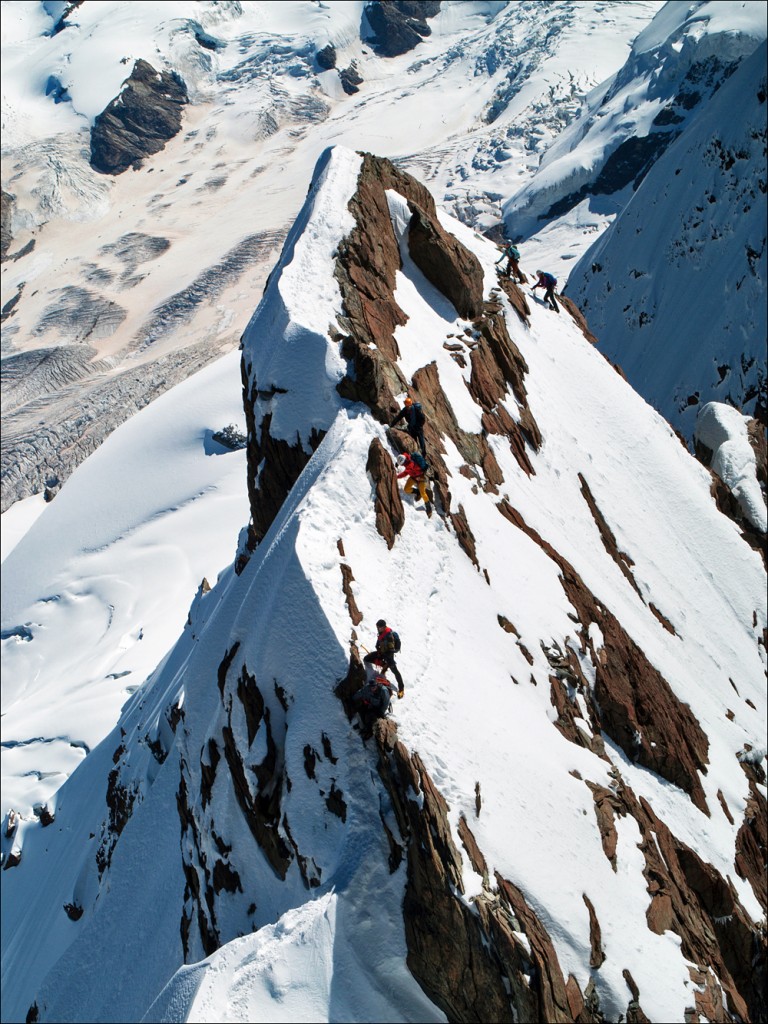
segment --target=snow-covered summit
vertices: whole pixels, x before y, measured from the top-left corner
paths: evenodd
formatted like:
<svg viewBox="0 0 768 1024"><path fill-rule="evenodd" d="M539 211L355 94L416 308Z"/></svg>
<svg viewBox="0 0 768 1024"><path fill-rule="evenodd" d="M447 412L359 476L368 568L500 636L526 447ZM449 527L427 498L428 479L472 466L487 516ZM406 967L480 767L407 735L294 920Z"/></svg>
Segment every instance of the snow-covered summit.
<svg viewBox="0 0 768 1024"><path fill-rule="evenodd" d="M761 980L749 957L765 907L753 831L765 808L764 571L760 558L713 504L709 475L591 344L565 306L558 315L495 274L496 246L435 208L426 189L386 160L339 148L322 155L306 201L242 342L251 532L213 590L199 594L177 643L126 705L117 725L48 803L49 823L24 814L3 842L3 1019L156 1020L337 1019L609 1019L758 1018L763 1012ZM380 616L401 632L405 697L366 742L354 728L347 697L361 679L360 645L371 645ZM400 494L392 459L411 439L387 424L407 392L424 404L436 502L432 514ZM8 640L32 654L39 635ZM46 511L24 540L43 535Z"/></svg>

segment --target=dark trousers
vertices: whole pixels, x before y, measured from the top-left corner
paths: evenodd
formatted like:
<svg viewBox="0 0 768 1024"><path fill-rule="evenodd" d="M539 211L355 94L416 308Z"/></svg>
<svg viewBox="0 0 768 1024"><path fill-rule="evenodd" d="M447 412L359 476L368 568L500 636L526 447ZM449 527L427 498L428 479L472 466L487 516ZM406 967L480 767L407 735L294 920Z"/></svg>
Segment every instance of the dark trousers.
<svg viewBox="0 0 768 1024"><path fill-rule="evenodd" d="M426 459L426 448L423 428L416 428L410 429L409 427L408 431L409 435L419 444L422 456Z"/></svg>
<svg viewBox="0 0 768 1024"><path fill-rule="evenodd" d="M393 653L385 654L374 651L364 656L364 663L378 662L390 669L391 669L400 689L404 688L403 680L395 662Z"/></svg>
<svg viewBox="0 0 768 1024"><path fill-rule="evenodd" d="M545 300L549 300L551 306L554 310L559 311L559 308L555 298L554 290L554 286L549 286L546 290L544 296Z"/></svg>

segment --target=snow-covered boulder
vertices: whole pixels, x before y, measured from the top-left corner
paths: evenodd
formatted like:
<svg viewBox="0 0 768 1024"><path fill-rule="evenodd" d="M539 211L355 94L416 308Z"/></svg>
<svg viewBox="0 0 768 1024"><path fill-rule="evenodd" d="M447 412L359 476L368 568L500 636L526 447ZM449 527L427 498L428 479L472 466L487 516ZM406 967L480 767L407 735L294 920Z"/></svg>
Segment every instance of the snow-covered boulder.
<svg viewBox="0 0 768 1024"><path fill-rule="evenodd" d="M755 451L750 440L749 425L755 422L732 407L721 403L709 402L700 409L696 422L694 441L696 453L703 463L716 473L734 496L745 519L758 532L765 534L768 527L765 492L758 478L758 464ZM765 429L756 424L757 431Z"/></svg>

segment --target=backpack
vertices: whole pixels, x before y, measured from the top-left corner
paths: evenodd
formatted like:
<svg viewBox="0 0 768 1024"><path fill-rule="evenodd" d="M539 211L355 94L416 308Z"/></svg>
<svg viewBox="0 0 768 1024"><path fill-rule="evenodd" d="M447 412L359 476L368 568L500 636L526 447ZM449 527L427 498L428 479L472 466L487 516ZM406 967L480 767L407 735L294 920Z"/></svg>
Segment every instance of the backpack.
<svg viewBox="0 0 768 1024"><path fill-rule="evenodd" d="M411 455L411 461L420 468L422 472L426 472L428 468L428 464L424 458L420 453L415 453Z"/></svg>
<svg viewBox="0 0 768 1024"><path fill-rule="evenodd" d="M413 415L413 426L418 429L423 428L425 421L425 417L420 403L414 403L412 407Z"/></svg>
<svg viewBox="0 0 768 1024"><path fill-rule="evenodd" d="M516 246L510 244L506 247L505 254L516 261L519 261L520 257L520 253Z"/></svg>
<svg viewBox="0 0 768 1024"><path fill-rule="evenodd" d="M553 288L557 285L557 279L553 275L549 273L545 273L543 276L546 283Z"/></svg>
<svg viewBox="0 0 768 1024"><path fill-rule="evenodd" d="M390 629L390 630L385 637L381 649L382 653L386 654L399 652L401 648L401 642L399 636L395 631Z"/></svg>

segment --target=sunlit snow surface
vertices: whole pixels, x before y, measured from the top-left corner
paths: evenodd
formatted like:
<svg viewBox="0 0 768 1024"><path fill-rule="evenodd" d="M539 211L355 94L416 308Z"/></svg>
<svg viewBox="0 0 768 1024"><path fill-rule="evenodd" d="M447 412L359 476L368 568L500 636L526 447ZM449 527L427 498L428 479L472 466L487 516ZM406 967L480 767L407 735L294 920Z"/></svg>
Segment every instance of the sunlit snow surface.
<svg viewBox="0 0 768 1024"><path fill-rule="evenodd" d="M406 866L391 874L381 818L392 814L371 753L352 729L333 690L347 668L351 625L342 587L341 561L352 568L363 643L370 643L381 615L401 631L406 697L393 708L402 742L418 754L449 805L452 826L465 814L489 865L519 886L550 932L563 970L587 985L590 938L582 892L590 897L601 923L606 962L594 976L604 1013L615 1020L629 1001L621 969L629 963L650 1020L681 1020L694 995L678 937L647 930L648 897L635 821L620 818L616 873L603 854L590 790L570 772L608 786L610 765L566 740L556 729L542 641L574 642L576 628L554 564L530 538L506 524L489 495L459 472L462 460L449 443L446 458L454 504L463 506L477 543L478 573L444 520L406 501L406 523L391 552L376 530L372 486L365 469L371 439L387 437L367 409L339 401L337 344L318 357L319 334L340 310L328 247L348 230L346 201L355 189L360 156L339 148L324 159L298 227L244 336L244 357L305 395L310 371L316 386L302 416L291 393L271 399L276 423L283 401L301 438L320 420L329 431L240 577L225 568L214 591L198 599L177 642L200 577L226 566L246 517L243 454L206 455L206 430L233 418L239 392L235 356L198 375L129 422L80 469L39 517L3 566L15 624L27 624L33 639L9 638L16 691L7 721L61 735L75 726L103 735L122 679L105 683L108 673L125 667L150 680L127 700L120 722L58 792L41 789L57 819L45 831L29 811L33 794L11 778L24 815L20 830L21 865L3 874L3 1020L23 1019L34 998L56 1020L443 1020L406 969L401 904ZM733 869L734 844L749 791L736 755L748 744L763 754L766 722L765 651L757 644L766 623L763 563L709 496L709 475L583 336L564 310L558 317L534 298L529 328L507 310L509 328L526 361L529 403L544 438L528 478L502 438L491 438L509 501L571 563L697 716L710 740L710 769L702 782L712 817L705 817L680 790L608 748L623 776L680 838L731 879L750 914L761 917L755 896ZM197 966L183 966L179 928L184 888L176 804L181 762L199 780L201 754L221 712L216 672L235 641L240 644L232 670L245 663L286 732L286 773L293 782L281 805L299 850L310 854L323 882L307 891L293 866L282 884L256 850L222 771L216 777L210 808L247 885L244 894L218 904L226 945ZM406 376L433 359L462 426L477 426L461 369L442 348L447 333L467 327L406 257L395 287L408 321L396 334ZM121 836L100 892L93 857L114 753L125 742L141 798ZM579 487L583 473L643 593L673 623L676 637L665 631L607 554ZM182 698L186 718L162 767L143 743L162 729L162 709ZM443 214L440 220L477 254L484 268L486 295L495 282L496 247ZM337 760L318 759L316 783L307 780L303 748L324 733ZM345 795L347 821L328 814L324 797L333 782ZM308 370L282 359L298 337L307 340ZM514 623L534 665L498 623L500 613ZM79 922L69 921L61 906L74 900L86 909ZM45 645L44 678L33 666L35 647ZM465 860L466 893L480 886ZM120 618L109 643L108 604ZM273 680L285 693L287 712L271 689ZM475 815L475 786L480 783L483 811ZM736 823L721 811L720 789ZM389 195L396 225L398 197Z"/></svg>
<svg viewBox="0 0 768 1024"><path fill-rule="evenodd" d="M219 572L233 560L239 530L248 520L244 451L227 451L210 436L232 422L243 427L244 416L239 388L239 354L233 353L171 391L116 431L74 474L52 503L40 509L33 498L24 505L36 519L2 564L3 648L3 805L30 814L33 804L45 802L87 750L95 746L113 726L120 706L156 666L183 626L193 596L205 576L213 585ZM22 516L13 508L2 517L12 528Z"/></svg>
<svg viewBox="0 0 768 1024"><path fill-rule="evenodd" d="M696 416L706 403L728 403L754 415L766 388L767 280L766 221L765 90L768 50L764 41L721 86L693 126L669 146L646 176L622 214L573 268L567 294L582 308L605 356L620 365L629 380L689 442L696 431Z"/></svg>

